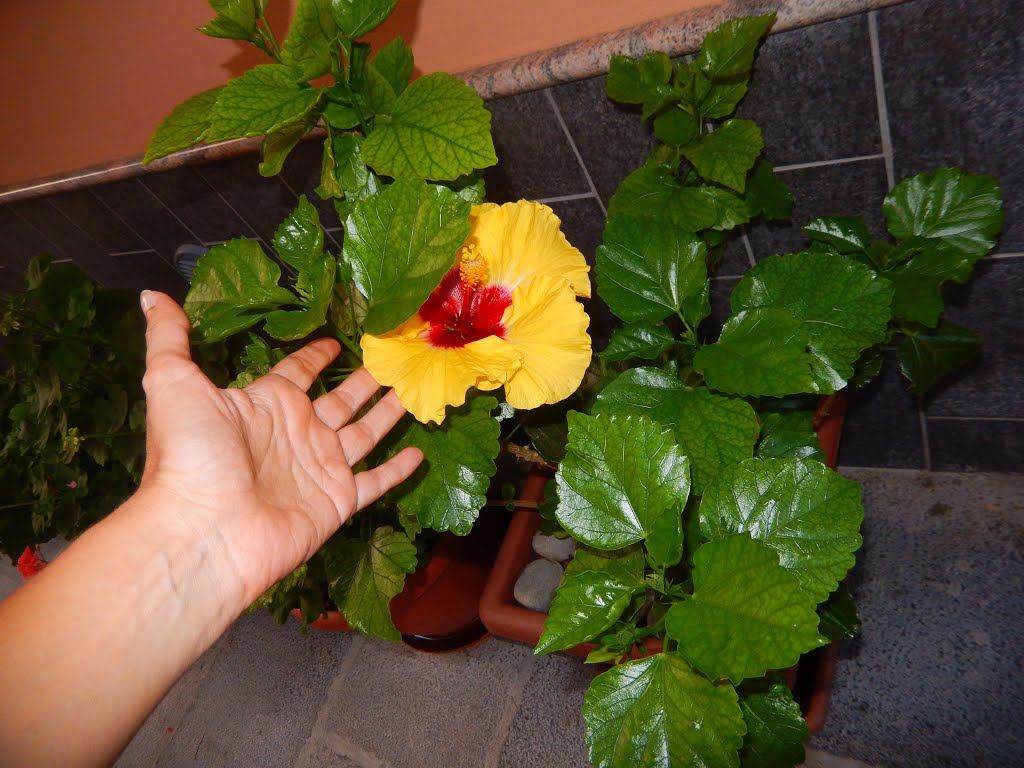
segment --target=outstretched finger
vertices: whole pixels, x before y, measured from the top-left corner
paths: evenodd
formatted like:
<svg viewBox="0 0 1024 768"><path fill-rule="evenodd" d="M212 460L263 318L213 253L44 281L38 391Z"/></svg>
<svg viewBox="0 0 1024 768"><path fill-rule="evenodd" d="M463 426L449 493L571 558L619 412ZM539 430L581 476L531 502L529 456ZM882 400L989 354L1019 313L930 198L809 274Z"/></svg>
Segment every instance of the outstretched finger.
<svg viewBox="0 0 1024 768"><path fill-rule="evenodd" d="M347 461L351 467L360 462L398 422L407 412L400 402L395 392L391 390L364 416L358 422L348 425L339 431L339 439Z"/></svg>
<svg viewBox="0 0 1024 768"><path fill-rule="evenodd" d="M146 375L143 382L147 389L153 385L154 376L158 376L166 370L169 363L192 363L189 344L189 321L181 307L171 298L165 294L154 291L143 291L140 295L140 304L146 320Z"/></svg>
<svg viewBox="0 0 1024 768"><path fill-rule="evenodd" d="M410 447L400 452L383 464L373 469L358 473L355 477L357 502L357 510L361 510L378 499L382 495L410 477L419 466L423 459L423 454L418 448Z"/></svg>
<svg viewBox="0 0 1024 768"><path fill-rule="evenodd" d="M323 338L315 340L297 351L289 355L272 367L268 375L272 374L282 377L304 391L308 390L318 375L336 358L340 351L340 344L332 339Z"/></svg>
<svg viewBox="0 0 1024 768"><path fill-rule="evenodd" d="M349 422L379 388L379 384L366 369L361 367L350 375L337 387L314 401L313 407L320 420L331 429L336 431Z"/></svg>

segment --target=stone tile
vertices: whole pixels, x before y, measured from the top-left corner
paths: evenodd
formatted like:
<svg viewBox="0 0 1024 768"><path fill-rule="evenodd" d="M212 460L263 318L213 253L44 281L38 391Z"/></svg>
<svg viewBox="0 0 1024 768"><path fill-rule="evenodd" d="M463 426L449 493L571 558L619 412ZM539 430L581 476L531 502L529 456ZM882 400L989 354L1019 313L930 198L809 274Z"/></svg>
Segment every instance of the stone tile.
<svg viewBox="0 0 1024 768"><path fill-rule="evenodd" d="M291 766L306 742L329 685L354 639L351 634L312 632L302 637L295 621L279 627L265 611L241 617L221 641L222 648L196 691L195 701L161 752L157 766L199 765L236 766L248 768ZM351 718L354 709L345 714Z"/></svg>
<svg viewBox="0 0 1024 768"><path fill-rule="evenodd" d="M421 654L401 645L368 638L351 665L323 705L315 737L322 739L334 738L385 761L390 768L479 768L488 764L488 755L498 750L504 742L510 722L505 713L521 695L533 666L530 647L491 638L465 651L442 655Z"/></svg>
<svg viewBox="0 0 1024 768"><path fill-rule="evenodd" d="M748 92L735 116L755 120L762 129L766 156L775 166L878 154L882 151L870 45L866 15L859 15L769 36L758 53Z"/></svg>
<svg viewBox="0 0 1024 768"><path fill-rule="evenodd" d="M729 240L724 244L721 258L712 273L722 278L731 277L741 277L752 266L750 255L747 250L747 245L744 240L746 227L733 232Z"/></svg>
<svg viewBox="0 0 1024 768"><path fill-rule="evenodd" d="M604 94L606 76L601 76L555 86L551 91L597 191L606 206L617 187L628 174L643 164L647 156L657 143L649 124L642 122L640 108L616 103Z"/></svg>
<svg viewBox="0 0 1024 768"><path fill-rule="evenodd" d="M233 211L265 241L270 242L279 225L294 209L298 202L291 190L276 177L262 177L258 171L258 158L254 156L241 156L203 166L197 170L213 189L217 190ZM219 240L228 239L227 235L222 235Z"/></svg>
<svg viewBox="0 0 1024 768"><path fill-rule="evenodd" d="M1024 700L1020 684L1024 655L1015 629L1024 623L1024 565L1021 532L1024 528L1024 475L934 473L844 468L843 473L864 484L864 543L850 581L864 626L858 639L845 644L836 674L828 722L813 742L815 748L892 768L933 768L937 766L1012 766L1024 764L1024 732L1018 726Z"/></svg>
<svg viewBox="0 0 1024 768"><path fill-rule="evenodd" d="M48 200L66 217L84 231L107 252L142 250L150 249L149 244L137 233L128 227L119 217L88 189L81 189L49 197Z"/></svg>
<svg viewBox="0 0 1024 768"><path fill-rule="evenodd" d="M101 245L91 237L82 229L61 213L47 198L38 198L22 201L11 205L12 211L23 218L32 227L43 235L54 247L51 252L55 259L69 259L82 268L85 273L102 287L106 286L111 275L107 268L106 254Z"/></svg>
<svg viewBox="0 0 1024 768"><path fill-rule="evenodd" d="M187 243L200 243L201 237L193 232L138 179L131 179L111 183L93 188L93 193L112 209L135 231L141 234L149 245L157 251L161 258L170 263L178 246Z"/></svg>
<svg viewBox="0 0 1024 768"><path fill-rule="evenodd" d="M1024 472L1024 432L1020 421L965 419L939 419L928 419L928 433L933 469L951 471Z"/></svg>
<svg viewBox="0 0 1024 768"><path fill-rule="evenodd" d="M5 267L15 272L18 277L18 288L24 287L20 280L24 268L34 256L44 253L56 253L56 247L42 232L31 225L21 216L17 214L12 205L0 206L0 239L4 245L0 249L0 259Z"/></svg>
<svg viewBox="0 0 1024 768"><path fill-rule="evenodd" d="M218 167L227 160L203 168L185 167L143 177L140 181L157 198L203 243L217 242L239 237L252 237L254 230L225 200L204 177L208 169ZM255 158L246 157L241 159L255 164Z"/></svg>
<svg viewBox="0 0 1024 768"><path fill-rule="evenodd" d="M333 734L329 734L323 738L314 737L307 743L293 768L390 768L386 762L356 747Z"/></svg>
<svg viewBox="0 0 1024 768"><path fill-rule="evenodd" d="M925 464L916 397L909 392L896 366L895 355L889 352L882 374L865 388L851 392L838 458L840 466L881 467L923 469Z"/></svg>
<svg viewBox="0 0 1024 768"><path fill-rule="evenodd" d="M1024 50L1019 35L1024 26L1024 5L1017 0L921 0L878 11L879 40L897 178L951 164L994 176L1004 188L1006 223L999 249L1004 252L1024 252L1024 122L1019 118L1024 111Z"/></svg>
<svg viewBox="0 0 1024 768"><path fill-rule="evenodd" d="M0 264L0 293L14 293L19 292L24 289L23 271L17 267ZM2 347L0 347L0 352L2 352Z"/></svg>
<svg viewBox="0 0 1024 768"><path fill-rule="evenodd" d="M486 105L492 115L492 129L498 164L485 172L488 200L499 203L523 198L534 199L590 192L586 178L550 103L542 90L489 101Z"/></svg>
<svg viewBox="0 0 1024 768"><path fill-rule="evenodd" d="M92 271L98 271L103 275L105 287L139 291L146 289L159 290L170 295L180 303L183 302L188 289L188 284L175 270L154 251L117 256L104 255L102 265L89 265Z"/></svg>
<svg viewBox="0 0 1024 768"><path fill-rule="evenodd" d="M561 654L535 658L532 673L522 695L521 702L502 750L499 768L546 768L551 765L560 768L589 768L587 749L583 741L584 727L580 714L585 693L593 677L602 670L594 666L583 664L582 659Z"/></svg>
<svg viewBox="0 0 1024 768"><path fill-rule="evenodd" d="M881 212L883 200L888 190L883 159L878 159L791 170L778 173L780 179L791 188L794 200L791 222L764 222L751 225L747 230L755 258L760 259L772 254L802 251L811 242L800 229L812 219L822 216L862 216L873 235L880 238L885 234L884 219Z"/></svg>

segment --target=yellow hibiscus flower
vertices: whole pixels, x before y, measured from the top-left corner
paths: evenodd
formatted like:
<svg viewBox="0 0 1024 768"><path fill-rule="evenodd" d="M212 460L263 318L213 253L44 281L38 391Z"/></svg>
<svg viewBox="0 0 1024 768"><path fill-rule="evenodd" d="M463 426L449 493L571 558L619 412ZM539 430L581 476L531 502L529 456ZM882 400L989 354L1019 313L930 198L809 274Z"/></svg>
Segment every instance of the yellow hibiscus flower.
<svg viewBox="0 0 1024 768"><path fill-rule="evenodd" d="M462 405L470 387L489 391L504 386L507 401L518 410L560 401L576 391L591 360L589 319L576 297L590 297L589 269L582 254L569 243L560 229L560 220L549 207L533 202L521 201L502 205L488 203L472 208L470 235L457 254L456 262L414 317L387 334L362 336L363 364L381 385L393 387L402 403L420 422L443 422L447 405Z"/></svg>

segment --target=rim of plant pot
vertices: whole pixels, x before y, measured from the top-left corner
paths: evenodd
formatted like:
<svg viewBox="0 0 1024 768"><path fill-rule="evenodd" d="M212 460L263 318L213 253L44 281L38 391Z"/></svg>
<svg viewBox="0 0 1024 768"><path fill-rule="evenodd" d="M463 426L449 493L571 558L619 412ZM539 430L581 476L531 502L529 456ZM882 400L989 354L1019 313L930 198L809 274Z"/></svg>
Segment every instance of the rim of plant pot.
<svg viewBox="0 0 1024 768"><path fill-rule="evenodd" d="M448 652L465 648L490 635L480 616L481 597L507 527L508 514L491 508L477 520L471 532L465 536L457 536L449 532L442 534L429 552L422 567L407 578L403 589L390 603L392 618L406 645L425 652ZM330 610L308 625L321 631L353 631L340 611ZM291 614L302 617L296 608Z"/></svg>
<svg viewBox="0 0 1024 768"><path fill-rule="evenodd" d="M543 631L548 614L523 607L513 597L515 583L527 563L540 557L533 552L532 541L543 520L533 507L542 499L545 484L554 477L554 469L538 466L531 471L522 488L521 500L534 505L517 507L481 597L480 614L484 624L493 635L536 645ZM838 653L838 641L803 656L796 669L786 679L797 693L810 734L816 733L824 727ZM842 392L821 398L814 425L828 467L835 469L847 404L846 394ZM630 658L661 652L661 641L647 641L647 652L643 653L634 648ZM585 643L563 652L584 657L598 646L592 643Z"/></svg>

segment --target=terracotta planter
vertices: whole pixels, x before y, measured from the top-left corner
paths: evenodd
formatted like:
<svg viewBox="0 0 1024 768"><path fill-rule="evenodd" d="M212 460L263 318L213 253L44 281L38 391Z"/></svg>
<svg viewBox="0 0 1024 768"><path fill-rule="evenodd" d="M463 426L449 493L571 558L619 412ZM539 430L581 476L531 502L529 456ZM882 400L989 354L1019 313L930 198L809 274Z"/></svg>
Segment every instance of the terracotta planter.
<svg viewBox="0 0 1024 768"><path fill-rule="evenodd" d="M542 521L534 509L521 507L515 513L481 598L480 615L485 625L494 635L535 645L542 633L547 614L524 608L514 599L513 591L516 581L528 562L539 557L532 551L532 540ZM790 685L802 707L810 732L815 733L824 726L839 644L833 643L826 647L805 655L795 670L790 672ZM846 406L845 394L823 398L815 419L815 428L829 467L835 469ZM543 498L544 485L555 476L552 470L534 469L525 481L521 494L523 501L538 502ZM565 652L584 657L597 645L588 642ZM660 641L647 642L647 653L658 653L661 649ZM634 649L633 659L646 655Z"/></svg>
<svg viewBox="0 0 1024 768"><path fill-rule="evenodd" d="M470 534L461 537L448 533L442 534L419 570L407 578L403 591L393 599L390 605L392 618L405 643L419 650L437 652L456 650L483 639L489 632L479 617L481 597L508 523L508 514L502 510L484 509ZM340 611L329 611L309 626L326 631L352 631Z"/></svg>

